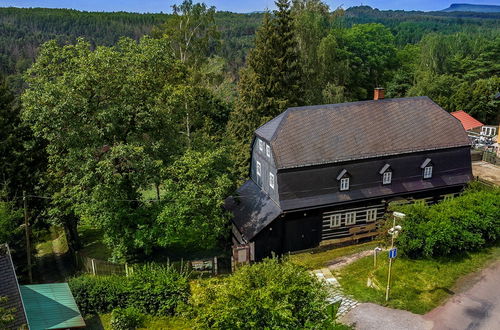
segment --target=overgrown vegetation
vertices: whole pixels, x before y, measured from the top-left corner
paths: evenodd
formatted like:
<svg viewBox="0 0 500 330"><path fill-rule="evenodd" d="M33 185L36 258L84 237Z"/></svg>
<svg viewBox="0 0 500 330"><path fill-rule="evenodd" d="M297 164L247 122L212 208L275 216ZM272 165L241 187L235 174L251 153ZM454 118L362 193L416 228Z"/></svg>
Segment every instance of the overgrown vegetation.
<svg viewBox="0 0 500 330"><path fill-rule="evenodd" d="M117 308L123 308L132 307L145 314L156 315L172 315L180 304L186 303L189 296L189 286L187 274L180 273L171 267L166 267L153 264L134 268L134 272L130 277L116 276L95 276L85 275L73 278L68 282L74 297L82 314L108 313Z"/></svg>
<svg viewBox="0 0 500 330"><path fill-rule="evenodd" d="M500 189L496 188L490 189L482 189L472 188L465 191L463 195L431 206L415 205L405 206L400 209L407 215L401 223L404 229L397 240L401 252L411 258L438 257L475 251L495 242L500 238Z"/></svg>
<svg viewBox="0 0 500 330"><path fill-rule="evenodd" d="M276 259L267 259L260 263L242 267L233 274L224 278L216 278L206 281L199 281L194 286L191 302L196 321L201 327L212 328L231 329L302 328L323 322L328 317L326 297L327 293L321 283L305 269L290 262L283 262Z"/></svg>

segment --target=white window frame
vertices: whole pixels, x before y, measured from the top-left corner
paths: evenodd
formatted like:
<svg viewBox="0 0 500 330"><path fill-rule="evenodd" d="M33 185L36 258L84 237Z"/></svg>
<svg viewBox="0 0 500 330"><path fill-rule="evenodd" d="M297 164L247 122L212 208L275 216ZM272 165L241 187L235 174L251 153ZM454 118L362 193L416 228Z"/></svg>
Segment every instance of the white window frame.
<svg viewBox="0 0 500 330"><path fill-rule="evenodd" d="M270 148L270 147L267 143L266 145L266 155L269 159L271 155Z"/></svg>
<svg viewBox="0 0 500 330"><path fill-rule="evenodd" d="M416 205L421 205L423 206L427 205L426 200L424 199L416 199L413 204Z"/></svg>
<svg viewBox="0 0 500 330"><path fill-rule="evenodd" d="M427 165L429 166L424 167L423 177L424 179L428 179L432 178L433 166L431 165Z"/></svg>
<svg viewBox="0 0 500 330"><path fill-rule="evenodd" d="M391 171L387 171L383 173L383 184L391 184L392 180L392 173Z"/></svg>
<svg viewBox="0 0 500 330"><path fill-rule="evenodd" d="M375 208L373 209L368 209L366 212L366 221L368 222L372 222L376 220L377 218L377 209Z"/></svg>
<svg viewBox="0 0 500 330"><path fill-rule="evenodd" d="M443 195L443 201L452 200L454 198L454 194L445 194L447 195Z"/></svg>
<svg viewBox="0 0 500 330"><path fill-rule="evenodd" d="M341 178L340 181L340 191L345 191L349 190L349 177L345 178Z"/></svg>
<svg viewBox="0 0 500 330"><path fill-rule="evenodd" d="M275 178L273 173L269 173L269 185L273 190L275 186L274 179Z"/></svg>
<svg viewBox="0 0 500 330"><path fill-rule="evenodd" d="M263 152L264 150L264 142L260 139L258 139L258 146L260 151Z"/></svg>
<svg viewBox="0 0 500 330"><path fill-rule="evenodd" d="M340 227L341 225L342 214L338 213L340 214L333 214L329 216L330 226L330 228Z"/></svg>
<svg viewBox="0 0 500 330"><path fill-rule="evenodd" d="M256 170L257 176L259 176L260 178L261 174L261 163L258 161L256 161Z"/></svg>
<svg viewBox="0 0 500 330"><path fill-rule="evenodd" d="M356 224L356 212L347 212L349 213L345 213L345 225L352 225Z"/></svg>

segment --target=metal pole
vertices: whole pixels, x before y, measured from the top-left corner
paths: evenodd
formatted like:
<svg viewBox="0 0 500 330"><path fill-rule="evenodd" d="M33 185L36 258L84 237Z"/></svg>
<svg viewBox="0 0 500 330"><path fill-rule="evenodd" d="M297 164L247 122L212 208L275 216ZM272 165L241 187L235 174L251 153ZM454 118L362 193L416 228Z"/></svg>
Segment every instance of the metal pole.
<svg viewBox="0 0 500 330"><path fill-rule="evenodd" d="M376 254L377 256L377 252L375 249L374 252L374 268L376 268L376 261L377 257Z"/></svg>
<svg viewBox="0 0 500 330"><path fill-rule="evenodd" d="M392 262L392 258L389 258L389 262L388 277L386 292L386 300L387 302L389 298L390 284L391 274ZM394 230L393 230L391 240L391 249L389 250L392 250L394 246L394 237L395 233ZM393 214L393 229L395 228L395 217Z"/></svg>
<svg viewBox="0 0 500 330"><path fill-rule="evenodd" d="M26 246L27 260L28 268L29 282L31 283L33 282L32 277L31 256L31 246L30 242L29 225L27 207L26 193L23 189L23 194L24 214L25 233L26 239Z"/></svg>

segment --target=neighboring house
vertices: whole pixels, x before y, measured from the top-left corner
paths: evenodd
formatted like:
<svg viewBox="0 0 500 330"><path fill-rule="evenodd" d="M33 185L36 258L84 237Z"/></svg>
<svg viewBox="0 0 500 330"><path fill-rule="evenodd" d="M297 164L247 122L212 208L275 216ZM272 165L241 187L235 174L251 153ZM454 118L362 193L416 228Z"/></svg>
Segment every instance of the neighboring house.
<svg viewBox="0 0 500 330"><path fill-rule="evenodd" d="M461 123L464 128L467 132L471 132L481 134L484 124L474 118L462 110L459 111L451 112L451 115L458 119Z"/></svg>
<svg viewBox="0 0 500 330"><path fill-rule="evenodd" d="M311 248L321 245L335 244L372 237L377 234L379 224L389 204L405 202L432 203L451 197L460 192L472 177L469 139L460 122L427 97L383 99L383 90L374 100L339 104L290 108L256 130L252 144L250 179L237 190L237 194L226 199L225 207L233 213L233 239L236 261L240 252L250 251L250 260L260 260L274 253L278 254Z"/></svg>
<svg viewBox="0 0 500 330"><path fill-rule="evenodd" d="M85 323L80 313L67 283L59 283L28 285L23 285L19 286L9 249L7 245L0 245L0 296L4 296L8 298L7 303L0 306L8 309L15 308L15 320L9 324L5 329L27 329L34 330L57 329L73 329L85 327Z"/></svg>

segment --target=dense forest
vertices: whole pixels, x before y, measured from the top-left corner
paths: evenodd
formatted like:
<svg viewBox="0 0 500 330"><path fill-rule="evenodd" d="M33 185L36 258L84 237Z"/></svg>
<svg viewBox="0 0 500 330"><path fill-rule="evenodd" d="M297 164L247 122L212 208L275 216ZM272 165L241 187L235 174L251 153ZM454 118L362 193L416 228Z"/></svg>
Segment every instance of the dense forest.
<svg viewBox="0 0 500 330"><path fill-rule="evenodd" d="M173 14L89 13L70 10L0 8L0 65L3 76L0 85L0 240L9 242L19 257L23 253L22 224L23 190L26 194L34 238L53 224L64 228L71 250L79 250L78 228L83 223L101 230L115 260L124 260L178 248L203 250L227 247L229 216L221 208L223 201L248 174L249 146L254 129L291 106L371 99L374 87L385 87L388 97L427 95L448 111L463 109L483 122L497 124L500 118L499 101L492 98L500 89L500 13L465 13L381 11L367 7L355 7L347 10L331 8L319 0L278 0L276 12L245 14L217 12L215 8L186 1L174 7Z"/></svg>

